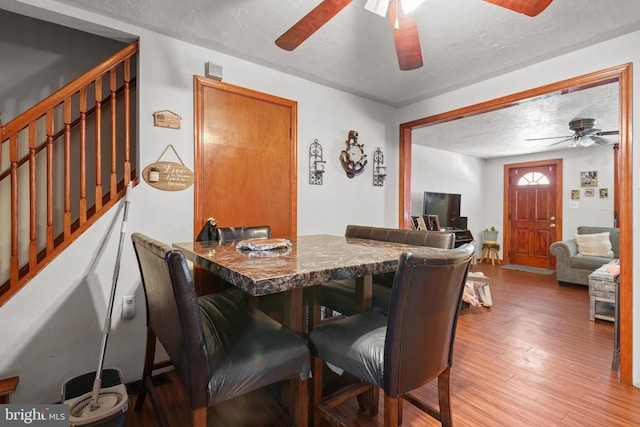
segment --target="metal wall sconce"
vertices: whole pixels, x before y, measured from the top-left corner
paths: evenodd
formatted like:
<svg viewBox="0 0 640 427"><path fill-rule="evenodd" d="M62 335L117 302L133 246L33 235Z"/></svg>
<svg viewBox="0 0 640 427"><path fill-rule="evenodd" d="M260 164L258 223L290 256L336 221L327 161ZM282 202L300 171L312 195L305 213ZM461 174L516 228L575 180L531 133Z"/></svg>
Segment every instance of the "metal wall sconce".
<svg viewBox="0 0 640 427"><path fill-rule="evenodd" d="M326 163L323 159L323 150L317 139L314 139L314 141L311 145L309 151L309 185L323 185L323 175L325 171L325 163Z"/></svg>
<svg viewBox="0 0 640 427"><path fill-rule="evenodd" d="M386 165L384 165L384 156L379 146L375 151L373 157L373 186L378 186L382 187L384 183L384 180L386 176Z"/></svg>

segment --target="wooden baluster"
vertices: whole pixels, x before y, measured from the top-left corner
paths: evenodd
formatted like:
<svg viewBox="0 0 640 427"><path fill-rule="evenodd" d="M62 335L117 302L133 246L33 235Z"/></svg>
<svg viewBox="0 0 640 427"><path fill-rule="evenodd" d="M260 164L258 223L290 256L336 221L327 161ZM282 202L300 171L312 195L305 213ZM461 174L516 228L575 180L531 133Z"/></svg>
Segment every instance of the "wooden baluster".
<svg viewBox="0 0 640 427"><path fill-rule="evenodd" d="M9 166L2 173L2 178L8 178L9 194L10 211L9 250L5 260L9 265L9 279L7 285L0 288L0 306L18 290L57 254L63 250L75 236L75 231L83 232L94 218L88 218L87 203L87 171L91 169L87 164L87 121L94 110L95 124L95 168L96 172L95 211L98 218L104 211L103 195L105 191L109 191L110 205L118 198L119 172L123 171L122 181L126 186L131 180L132 167L131 162L131 92L132 74L130 57L137 54L137 42L118 55L110 58L88 73L34 106L7 124L0 123L0 139L4 145L0 151L0 165L4 156ZM43 253L38 253L39 228L38 222L42 214L46 214L46 245ZM79 185L79 213L77 221L78 230L72 224L72 208L75 204L75 182ZM105 129L103 110L107 95L111 98L111 125ZM120 90L124 96L121 106L125 108L122 115L123 124L118 127L118 105L117 96ZM19 184L18 178L28 172L29 200L25 193L19 197L18 192L26 189L27 182ZM29 223L29 243L19 240L25 237L20 231L20 223L26 226L27 216ZM92 102L89 90L91 84L95 85L95 107L88 108L87 101ZM111 147L104 147L102 134L111 131ZM37 141L40 136L40 120L44 120L46 141ZM80 99L79 116L72 116L75 112L74 97L76 93ZM24 212L18 207L19 199L29 203L29 212ZM76 167L71 161L79 156L79 181L75 175ZM102 161L111 152L111 171ZM43 195L38 196L40 181L44 181L45 202ZM77 136L80 142L79 151L71 153ZM28 260L21 260L22 249L28 249ZM39 164L37 154L45 150L43 161ZM105 189L104 179L109 173L109 189ZM61 111L63 126L56 125ZM28 137L25 153L22 135ZM55 215L62 203L62 217ZM119 153L123 153L122 166L118 162ZM119 66L123 67L123 77L118 76ZM39 166L46 167L46 171L38 171ZM58 163L60 153L64 160ZM23 164L26 170L18 172ZM63 146L55 147L56 141ZM56 201L60 196L65 199ZM62 219L62 231L59 224Z"/></svg>
<svg viewBox="0 0 640 427"><path fill-rule="evenodd" d="M116 136L117 128L116 130L117 119L116 115L117 111L116 102L116 68L115 66L109 70L110 81L111 109L111 168L110 191L110 201L117 197L117 183L116 150L117 140Z"/></svg>
<svg viewBox="0 0 640 427"><path fill-rule="evenodd" d="M17 286L19 277L18 235L18 133L16 132L10 136L9 141L10 180L11 194L11 255L9 269L10 267L10 288Z"/></svg>
<svg viewBox="0 0 640 427"><path fill-rule="evenodd" d="M131 66L129 57L124 62L124 186L128 185L131 177L130 152L130 68Z"/></svg>
<svg viewBox="0 0 640 427"><path fill-rule="evenodd" d="M53 143L54 128L53 119L54 114L52 109L46 113L46 123L47 145L46 151L47 173L46 181L47 201L47 211L46 215L47 219L46 242L46 250L47 254L51 254L54 249L54 233L53 210L53 152L54 148Z"/></svg>
<svg viewBox="0 0 640 427"><path fill-rule="evenodd" d="M29 175L30 197L30 232L29 255L29 273L35 271L37 263L37 231L36 227L37 197L37 191L36 174L37 170L36 157L36 150L37 146L36 137L36 123L32 121L29 125L28 137L29 151Z"/></svg>
<svg viewBox="0 0 640 427"><path fill-rule="evenodd" d="M95 201L95 212L97 213L101 210L102 206L103 189L102 188L102 106L102 76L95 80L95 111L94 115L95 119L95 170L96 178Z"/></svg>
<svg viewBox="0 0 640 427"><path fill-rule="evenodd" d="M64 219L63 223L64 231L64 240L67 240L71 234L71 193L70 165L71 153L71 98L66 98L64 101L64 177Z"/></svg>
<svg viewBox="0 0 640 427"><path fill-rule="evenodd" d="M80 189L79 212L79 225L81 226L85 223L87 218L86 183L86 102L86 87L84 87L79 91L79 96L80 130L79 128L80 136L79 146L80 164Z"/></svg>

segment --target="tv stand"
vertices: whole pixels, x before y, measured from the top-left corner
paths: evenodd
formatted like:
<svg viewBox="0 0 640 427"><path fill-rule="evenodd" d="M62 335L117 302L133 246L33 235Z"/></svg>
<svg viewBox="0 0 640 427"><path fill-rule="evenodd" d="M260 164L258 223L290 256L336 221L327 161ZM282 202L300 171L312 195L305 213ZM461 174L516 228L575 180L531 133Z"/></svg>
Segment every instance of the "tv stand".
<svg viewBox="0 0 640 427"><path fill-rule="evenodd" d="M472 233L467 229L460 229L450 228L445 231L455 233L455 240L454 247L458 247L464 244L474 241Z"/></svg>

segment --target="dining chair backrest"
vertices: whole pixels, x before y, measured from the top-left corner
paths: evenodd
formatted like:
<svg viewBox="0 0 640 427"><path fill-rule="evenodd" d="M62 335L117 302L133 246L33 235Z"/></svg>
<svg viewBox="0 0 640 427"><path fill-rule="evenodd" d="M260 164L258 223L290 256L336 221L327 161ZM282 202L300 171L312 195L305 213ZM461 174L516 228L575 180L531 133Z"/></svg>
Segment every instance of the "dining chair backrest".
<svg viewBox="0 0 640 427"><path fill-rule="evenodd" d="M199 306L192 279L183 253L163 243L134 232L131 237L139 264L147 307L147 325L155 334L169 356L190 398L192 408L206 406L208 398L207 393L207 385L211 374Z"/></svg>
<svg viewBox="0 0 640 427"><path fill-rule="evenodd" d="M355 225L347 225L345 232L345 237L349 237L391 242L445 249L453 249L455 241L455 234L451 232L413 230Z"/></svg>
<svg viewBox="0 0 640 427"><path fill-rule="evenodd" d="M271 238L271 231L270 226L266 225L267 226L218 227L215 219L209 218L196 237L195 241L224 241L241 240L253 238Z"/></svg>
<svg viewBox="0 0 640 427"><path fill-rule="evenodd" d="M241 240L255 238L271 238L271 231L270 226L253 226L249 227L218 227L218 240L222 241L237 240Z"/></svg>
<svg viewBox="0 0 640 427"><path fill-rule="evenodd" d="M453 347L457 321L460 310L463 289L469 264L475 249L475 244L465 244L454 250L405 253L401 256L393 287L388 315L384 357L384 374L383 383L385 391L389 396L396 397L416 388L439 376L444 370L451 366Z"/></svg>

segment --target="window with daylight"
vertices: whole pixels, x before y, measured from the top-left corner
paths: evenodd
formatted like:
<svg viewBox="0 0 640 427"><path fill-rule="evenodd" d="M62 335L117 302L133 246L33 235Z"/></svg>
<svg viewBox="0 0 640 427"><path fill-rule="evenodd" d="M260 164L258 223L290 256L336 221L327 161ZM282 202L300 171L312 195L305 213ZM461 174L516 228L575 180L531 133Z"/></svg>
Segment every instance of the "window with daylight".
<svg viewBox="0 0 640 427"><path fill-rule="evenodd" d="M550 183L548 178L545 175L538 172L529 172L524 175L520 178L518 182L518 186L539 185L545 185Z"/></svg>

